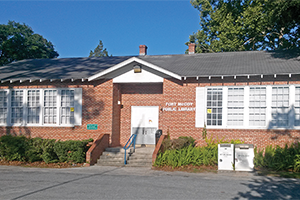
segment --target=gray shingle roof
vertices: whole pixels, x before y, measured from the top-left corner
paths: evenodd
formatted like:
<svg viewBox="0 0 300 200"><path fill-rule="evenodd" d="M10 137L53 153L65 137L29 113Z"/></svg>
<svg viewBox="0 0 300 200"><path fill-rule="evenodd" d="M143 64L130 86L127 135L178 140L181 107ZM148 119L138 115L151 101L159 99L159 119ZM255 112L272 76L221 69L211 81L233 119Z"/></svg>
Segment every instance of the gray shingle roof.
<svg viewBox="0 0 300 200"><path fill-rule="evenodd" d="M289 74L300 74L300 62L299 51L288 51L274 51L270 52L260 51L228 52L222 53L208 53L204 54L182 55L160 56L151 56L139 57L139 58L182 76L190 77L201 76L215 76L238 75L246 75Z"/></svg>
<svg viewBox="0 0 300 200"><path fill-rule="evenodd" d="M54 79L78 79L87 78L93 75L111 67L130 58L130 57L125 56L123 57L113 57L91 58L70 58L48 59L37 59L25 60L9 64L10 65L0 67L0 80L23 80L30 79L34 80L39 79L47 79L45 80Z"/></svg>
<svg viewBox="0 0 300 200"><path fill-rule="evenodd" d="M137 56L138 58L179 75L183 77L210 76L246 75L291 74L300 74L300 51L278 51L266 52L262 51L214 53L186 55ZM76 79L87 78L124 61L133 56L122 56L120 57L86 58L71 58L49 59L42 59L24 60L0 67L0 80L5 80L48 79Z"/></svg>

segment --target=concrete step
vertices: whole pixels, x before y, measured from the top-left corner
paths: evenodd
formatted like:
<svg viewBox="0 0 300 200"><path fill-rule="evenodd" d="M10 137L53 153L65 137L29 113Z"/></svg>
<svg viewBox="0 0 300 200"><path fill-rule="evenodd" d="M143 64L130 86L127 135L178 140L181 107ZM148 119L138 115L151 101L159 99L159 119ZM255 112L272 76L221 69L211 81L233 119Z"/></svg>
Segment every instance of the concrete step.
<svg viewBox="0 0 300 200"><path fill-rule="evenodd" d="M138 160L127 160L127 164L152 164L152 160L142 160L136 159Z"/></svg>
<svg viewBox="0 0 300 200"><path fill-rule="evenodd" d="M116 161L120 161L124 160L124 156L122 157L112 157L100 156L100 159L99 160L107 161L111 161L115 162Z"/></svg>
<svg viewBox="0 0 300 200"><path fill-rule="evenodd" d="M122 153L117 153L107 152L103 152L101 156L104 157L120 157L118 158L124 157L124 152ZM126 153L126 157L129 156L129 153Z"/></svg>
<svg viewBox="0 0 300 200"><path fill-rule="evenodd" d="M152 156L154 149L154 147L138 147L134 150L136 151L128 158L127 163L125 166L128 167L147 167L151 168L152 166Z"/></svg>
<svg viewBox="0 0 300 200"><path fill-rule="evenodd" d="M135 149L135 153L144 154L153 154L154 150L154 148L150 147L138 147Z"/></svg>
<svg viewBox="0 0 300 200"><path fill-rule="evenodd" d="M152 154L147 155L139 154L134 154L136 153L132 154L129 158L131 160L135 159L136 161L136 159L147 160L152 160Z"/></svg>
<svg viewBox="0 0 300 200"><path fill-rule="evenodd" d="M127 167L146 167L151 168L152 167L152 163L129 163L131 164L128 163L124 166Z"/></svg>
<svg viewBox="0 0 300 200"><path fill-rule="evenodd" d="M108 162L100 163L96 162L98 163L95 165L100 166L115 166L119 167L124 166L124 162L120 163Z"/></svg>
<svg viewBox="0 0 300 200"><path fill-rule="evenodd" d="M100 159L98 159L97 164L99 166L124 166L124 156L125 150L121 147L115 147L111 148L106 148L105 150L100 157ZM130 153L132 148L129 148L126 152L126 158L127 160L130 155Z"/></svg>
<svg viewBox="0 0 300 200"><path fill-rule="evenodd" d="M126 166L131 167L129 166L136 167L151 167L152 165L152 156L154 149L153 147L137 147L134 152L133 150L133 146L126 151L126 158L127 162ZM115 147L113 148L106 148L102 155L100 157L97 162L97 165L104 166L124 166L124 156L125 150L121 147Z"/></svg>

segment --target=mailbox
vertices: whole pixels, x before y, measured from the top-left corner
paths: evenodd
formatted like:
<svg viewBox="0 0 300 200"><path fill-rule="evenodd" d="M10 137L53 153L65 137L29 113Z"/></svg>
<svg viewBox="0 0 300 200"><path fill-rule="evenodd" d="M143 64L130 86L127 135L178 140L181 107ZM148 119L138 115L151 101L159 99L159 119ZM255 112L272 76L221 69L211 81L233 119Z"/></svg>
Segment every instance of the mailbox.
<svg viewBox="0 0 300 200"><path fill-rule="evenodd" d="M254 145L252 144L236 144L235 147L235 170L238 171L253 171L254 169L254 165L253 161L254 157Z"/></svg>
<svg viewBox="0 0 300 200"><path fill-rule="evenodd" d="M218 170L233 170L234 162L234 144L218 144Z"/></svg>

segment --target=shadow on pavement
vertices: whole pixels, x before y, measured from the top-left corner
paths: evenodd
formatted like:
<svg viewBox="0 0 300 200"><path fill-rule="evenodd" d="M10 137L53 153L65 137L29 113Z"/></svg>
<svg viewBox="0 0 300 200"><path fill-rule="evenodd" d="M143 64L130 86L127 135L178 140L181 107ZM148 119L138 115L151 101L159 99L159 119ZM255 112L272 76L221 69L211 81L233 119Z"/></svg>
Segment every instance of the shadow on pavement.
<svg viewBox="0 0 300 200"><path fill-rule="evenodd" d="M239 192L236 197L232 198L235 199L239 199L243 198L250 199L300 199L300 180L294 179L276 178L270 177L266 177L262 179L254 179L246 184L247 183L243 183L241 184L249 188L250 189L246 192Z"/></svg>

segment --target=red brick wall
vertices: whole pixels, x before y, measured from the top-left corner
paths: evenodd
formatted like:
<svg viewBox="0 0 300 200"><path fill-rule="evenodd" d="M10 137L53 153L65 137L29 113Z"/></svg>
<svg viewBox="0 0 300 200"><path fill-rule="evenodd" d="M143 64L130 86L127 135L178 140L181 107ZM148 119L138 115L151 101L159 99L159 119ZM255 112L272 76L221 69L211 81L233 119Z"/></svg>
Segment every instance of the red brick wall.
<svg viewBox="0 0 300 200"><path fill-rule="evenodd" d="M208 78L200 78L197 80L194 78L189 78L184 81L180 81L173 79L164 79L164 83L152 84L113 84L112 80L106 80L91 82L83 82L79 81L71 82L66 81L62 82L58 81L53 82L45 81L41 82L37 81L31 83L27 82L8 84L1 84L0 88L51 88L81 87L83 92L82 107L82 126L77 126L72 128L60 127L0 127L0 134L10 134L17 135L21 134L32 137L37 137L59 139L65 140L70 139L74 139L78 140L92 138L96 139L100 134L105 133L110 134L110 142L112 146L124 145L130 136L131 130L131 106L159 106L159 128L163 130L163 134L169 133L172 139L181 136L191 136L198 140L199 144L204 144L202 137L202 128L195 128L195 111L165 111L164 108L172 106L166 104L168 103L188 102L194 105L186 107L195 107L195 103L196 87L234 85L256 85L279 84L299 84L300 77L294 76L287 81L287 77L278 77L275 79L271 76L266 76L262 78L258 77L238 77L235 79L232 77L216 78L212 77L210 81ZM224 137L226 140L239 139L247 143L251 143L259 147L263 147L270 144L277 144L282 146L286 143L298 142L300 138L300 131L294 130L259 130L229 129L207 129L207 136L220 139ZM98 130L86 130L86 124L98 124ZM119 100L123 106L118 105Z"/></svg>
<svg viewBox="0 0 300 200"><path fill-rule="evenodd" d="M68 140L79 140L91 138L96 139L103 133L112 133L112 118L113 114L112 110L113 98L113 88L112 79L107 81L96 81L91 83L78 81L74 82L68 81L63 82L57 81L53 82L45 81L41 82L37 81L31 83L27 82L20 83L6 84L1 84L1 89L14 88L67 88L82 87L82 126L68 127L16 127L18 126L10 127L0 127L0 135L8 134L17 135L25 135L29 137L38 137L55 139ZM87 124L98 124L98 130L87 130Z"/></svg>
<svg viewBox="0 0 300 200"><path fill-rule="evenodd" d="M164 111L163 107L173 107L166 104L168 103L189 102L194 104L187 107L195 107L196 87L213 86L238 85L261 85L294 84L299 84L298 77L294 77L288 81L286 81L286 77L281 79L273 79L273 76L265 77L262 80L260 76L248 79L247 77L238 77L235 79L232 77L216 78L212 78L210 82L206 79L198 80L190 78L184 81L172 80L165 79L163 85L155 84L122 84L121 88L123 109L121 109L121 144L124 145L130 136L131 132L130 130L131 110L131 106L159 106L159 128L163 130L163 134L169 133L172 139L181 136L191 136L196 139L199 144L205 144L205 142L202 138L202 128L195 128L195 111ZM287 143L291 143L300 141L300 131L296 130L288 131L290 130L242 129L207 129L207 136L210 137L227 140L238 139L246 143L250 143L258 146L259 147L264 147L271 144L284 146ZM173 106L178 108L181 106Z"/></svg>

